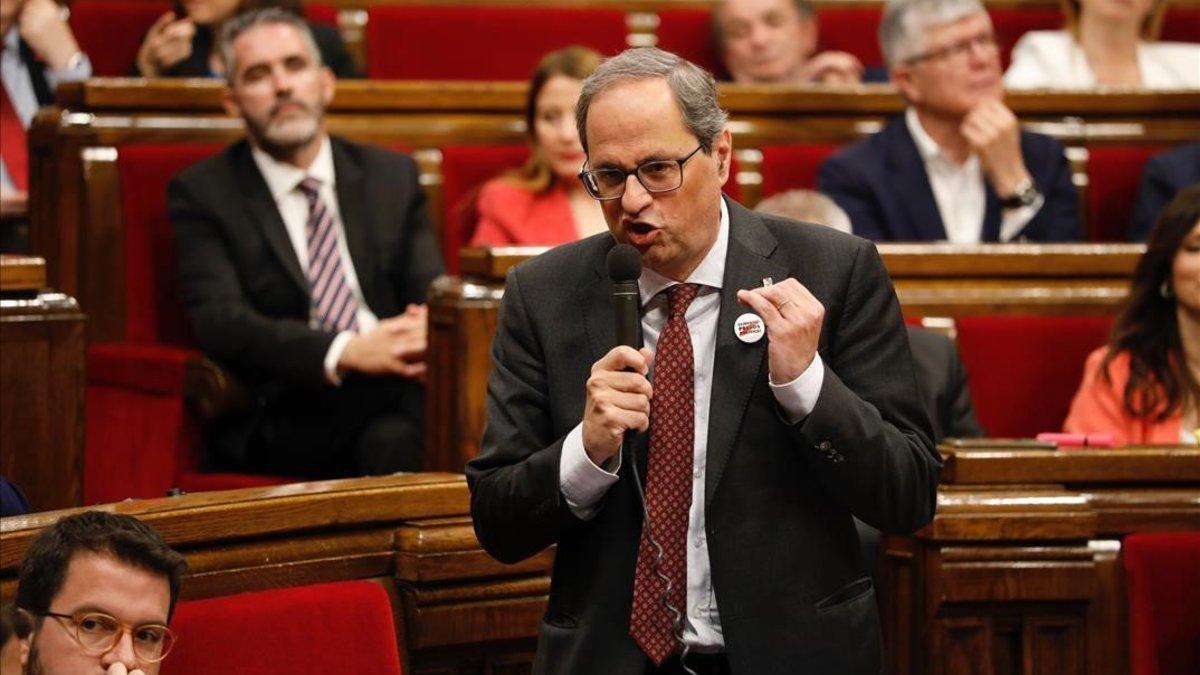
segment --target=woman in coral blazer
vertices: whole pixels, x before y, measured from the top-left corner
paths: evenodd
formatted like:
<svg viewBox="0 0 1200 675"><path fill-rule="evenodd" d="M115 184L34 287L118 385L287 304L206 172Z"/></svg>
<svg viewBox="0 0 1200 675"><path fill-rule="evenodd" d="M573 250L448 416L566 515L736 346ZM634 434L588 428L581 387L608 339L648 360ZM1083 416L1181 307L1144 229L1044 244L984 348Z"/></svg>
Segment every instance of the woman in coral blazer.
<svg viewBox="0 0 1200 675"><path fill-rule="evenodd" d="M532 152L526 166L485 183L477 196L474 210L478 219L469 246L532 245L554 245L569 242L607 229L599 203L587 195L577 175L586 159L575 124L574 110L585 78L599 65L601 58L596 52L580 47L570 47L550 54L541 61L532 78L526 104L526 119Z"/></svg>
<svg viewBox="0 0 1200 675"><path fill-rule="evenodd" d="M1195 444L1200 441L1200 334L1200 184L1184 190L1166 207L1148 241L1147 250L1136 269L1127 304L1114 326L1108 346L1094 351L1087 360L1083 379L1063 428L1070 433L1110 433L1118 445L1139 444Z"/></svg>

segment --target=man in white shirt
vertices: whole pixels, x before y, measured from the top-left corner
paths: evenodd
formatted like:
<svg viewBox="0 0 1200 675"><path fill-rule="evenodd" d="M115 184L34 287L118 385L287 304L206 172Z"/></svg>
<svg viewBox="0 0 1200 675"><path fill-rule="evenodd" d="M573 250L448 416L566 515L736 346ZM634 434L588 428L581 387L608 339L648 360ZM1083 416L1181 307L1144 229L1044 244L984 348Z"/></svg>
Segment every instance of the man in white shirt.
<svg viewBox="0 0 1200 675"><path fill-rule="evenodd" d="M863 65L854 55L845 52L831 51L816 53L818 38L818 18L807 0L725 0L713 10L713 31L726 68L735 82L744 83L793 85L816 82L829 83L855 83L862 81Z"/></svg>
<svg viewBox="0 0 1200 675"><path fill-rule="evenodd" d="M978 0L890 0L880 27L881 44L895 85L910 106L903 116L889 122L884 129L828 158L819 171L818 188L834 199L850 216L855 234L875 240L890 241L946 240L957 243L1028 241L1072 241L1080 239L1075 190L1061 144L1049 137L1021 131L1018 120L1004 104L998 48L990 18Z"/></svg>
<svg viewBox="0 0 1200 675"><path fill-rule="evenodd" d="M498 324L481 453L467 465L476 533L485 548L500 560L514 563L556 543L555 569L534 674L698 674L766 675L802 672L878 675L883 660L874 592L861 560L852 514L886 531L909 532L932 519L939 467L928 416L920 402L899 306L874 245L827 228L754 213L722 196L733 144L711 75L670 53L642 47L607 60L584 84L576 117L587 160L580 180L603 208L610 231L553 250L510 271ZM617 242L634 246L644 266L639 281L643 350L616 345L613 292L605 262Z"/></svg>
<svg viewBox="0 0 1200 675"><path fill-rule="evenodd" d="M28 179L24 129L28 128L38 108L53 102L55 89L59 83L87 79L91 74L91 63L80 49L67 22L64 10L53 0L0 0L0 37L3 41L0 56L0 181L0 196L7 197L28 191Z"/></svg>
<svg viewBox="0 0 1200 675"><path fill-rule="evenodd" d="M406 156L348 142L326 134L324 112L335 91L333 74L323 65L306 23L283 10L264 10L240 16L225 26L222 43L228 78L226 108L246 122L248 139L185 171L168 186L169 209L177 244L182 295L198 341L207 354L237 375L252 391L250 409L215 426L208 440L216 459L234 469L276 474L330 477L420 469L421 463L421 407L426 339L425 293L431 281L443 268L429 227L415 163Z"/></svg>

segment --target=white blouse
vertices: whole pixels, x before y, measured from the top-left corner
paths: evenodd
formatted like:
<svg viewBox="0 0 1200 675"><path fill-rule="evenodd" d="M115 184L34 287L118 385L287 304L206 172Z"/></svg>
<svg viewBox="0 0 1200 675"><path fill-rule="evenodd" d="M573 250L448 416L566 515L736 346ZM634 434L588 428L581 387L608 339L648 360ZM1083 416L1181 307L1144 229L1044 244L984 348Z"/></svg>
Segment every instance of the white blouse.
<svg viewBox="0 0 1200 675"><path fill-rule="evenodd" d="M1005 87L1012 89L1091 89L1099 86L1083 52L1072 35L1067 30L1053 31L1031 31L1024 34L1014 48L1010 66L1004 77ZM1138 47L1138 59L1142 85L1145 89L1200 89L1200 44L1175 42L1141 42Z"/></svg>

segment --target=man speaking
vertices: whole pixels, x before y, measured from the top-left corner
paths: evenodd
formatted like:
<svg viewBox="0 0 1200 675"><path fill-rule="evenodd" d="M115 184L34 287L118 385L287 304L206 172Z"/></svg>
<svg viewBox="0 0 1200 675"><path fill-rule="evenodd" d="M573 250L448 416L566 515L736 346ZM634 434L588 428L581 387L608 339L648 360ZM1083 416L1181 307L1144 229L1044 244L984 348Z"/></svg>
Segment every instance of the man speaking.
<svg viewBox="0 0 1200 675"><path fill-rule="evenodd" d="M667 52L635 48L605 62L585 83L576 116L587 159L580 178L603 207L610 232L555 249L510 271L495 340L482 452L467 467L476 533L485 548L501 561L516 562L557 544L549 606L540 630L535 674L587 675L684 673L877 675L883 660L874 590L863 568L852 515L887 532L910 532L932 519L939 464L920 397L897 300L873 244L823 227L753 213L720 194L730 170L732 142L711 74ZM613 276L633 275L639 283L642 349L618 345L609 254L617 243L635 246L644 266L640 274L616 253Z"/></svg>

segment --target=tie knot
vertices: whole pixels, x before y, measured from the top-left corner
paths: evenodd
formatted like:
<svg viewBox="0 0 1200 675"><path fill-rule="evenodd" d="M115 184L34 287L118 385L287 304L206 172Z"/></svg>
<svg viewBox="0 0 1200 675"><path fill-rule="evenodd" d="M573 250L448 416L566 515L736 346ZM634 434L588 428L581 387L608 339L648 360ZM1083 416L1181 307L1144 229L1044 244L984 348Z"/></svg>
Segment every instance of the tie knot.
<svg viewBox="0 0 1200 675"><path fill-rule="evenodd" d="M683 283L670 287L667 291L668 295L669 319L673 319L677 317L682 317L698 293L699 287L697 284Z"/></svg>
<svg viewBox="0 0 1200 675"><path fill-rule="evenodd" d="M310 201L314 200L318 197L321 184L320 180L312 177L306 177L299 182L296 189L300 190Z"/></svg>

